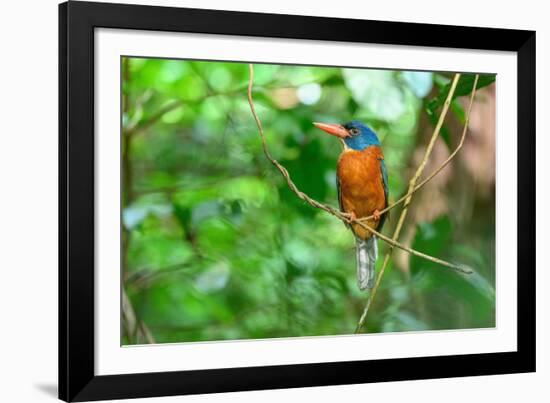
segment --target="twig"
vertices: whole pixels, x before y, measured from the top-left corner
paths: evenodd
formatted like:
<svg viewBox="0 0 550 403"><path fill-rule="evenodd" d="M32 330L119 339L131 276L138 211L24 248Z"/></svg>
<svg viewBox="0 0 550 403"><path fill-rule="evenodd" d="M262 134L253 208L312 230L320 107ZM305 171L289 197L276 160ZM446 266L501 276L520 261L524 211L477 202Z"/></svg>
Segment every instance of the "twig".
<svg viewBox="0 0 550 403"><path fill-rule="evenodd" d="M143 321L138 316L133 307L131 302L126 293L125 285L121 288L122 296L122 307L121 305L123 323L129 343L138 342L140 334L149 343L155 343L155 339ZM123 206L125 207L131 203L134 197L133 187L132 164L130 153L132 137L129 132L122 130L123 144L123 181L125 193L123 200ZM123 226L122 239L122 272L124 277L127 273L128 269L128 254L130 249L131 231ZM124 81L128 83L131 79L130 74L130 59L124 57L123 64ZM130 100L128 95L123 95L123 108L126 113L130 108Z"/></svg>
<svg viewBox="0 0 550 403"><path fill-rule="evenodd" d="M154 113L147 119L125 128L124 129L125 134L130 135L136 134L144 131L148 129L163 118L165 114L184 106L188 104L195 104L204 101L209 98L213 97L228 96L232 96L241 93L248 86L239 86L227 92L215 92L210 88L208 93L197 98L188 100L178 99L173 99ZM270 87L265 85L261 87L266 90L270 90ZM201 76L207 86L210 87L205 78ZM127 102L122 102L126 112ZM300 84L296 86L303 85L304 84Z"/></svg>
<svg viewBox="0 0 550 403"><path fill-rule="evenodd" d="M252 91L254 76L253 64L249 64L249 72L248 99L250 108L258 128L260 135L264 154L268 159L281 173L285 179L290 189L302 200L314 207L323 210L347 223L355 223L378 237L392 246L403 250L409 253L433 262L453 269L466 274L470 274L471 270L462 267L431 256L415 250L401 244L394 239L389 238L357 219L353 218L348 214L340 211L331 206L319 202L313 199L303 192L299 190L290 177L290 175L286 168L273 158L268 148L262 124L256 111L252 96ZM452 91L455 91L453 86Z"/></svg>
<svg viewBox="0 0 550 403"><path fill-rule="evenodd" d="M478 81L479 75L476 75L473 86L463 130L460 142L456 149L449 156L439 168L438 168L418 185L416 183L426 165L446 115L460 76L460 74L455 74L452 85L433 133L423 159L415 174L409 184L409 191L404 197L393 205L397 204L404 200L405 205L402 211L392 239L397 239L400 233L403 223L408 212L408 207L410 203L413 193L439 173L454 157L462 147L467 131L469 123L469 119ZM356 328L355 333L359 333L364 324L371 305L375 297L386 268L394 248L390 248L387 252L384 259L382 267L377 276L375 285L370 294L365 307Z"/></svg>
<svg viewBox="0 0 550 403"><path fill-rule="evenodd" d="M184 105L184 102L180 100L174 100L167 104L161 108L148 119L140 124L135 126L130 127L125 130L126 135L129 136L137 132L143 131L147 129L161 119L162 119L165 114L181 107Z"/></svg>
<svg viewBox="0 0 550 403"><path fill-rule="evenodd" d="M130 343L139 343L143 340L150 344L155 344L156 342L151 332L147 326L137 315L128 296L124 287L121 290L122 294L121 309L124 329Z"/></svg>
<svg viewBox="0 0 550 403"><path fill-rule="evenodd" d="M468 111L465 120L464 126L461 137L459 143L455 149L440 166L418 184L410 191L396 201L389 205L385 208L379 211L379 214L384 214L403 202L410 197L432 179L450 163L454 158L463 146L464 142L467 132L468 126L471 107L473 103L470 103ZM364 222L373 219L374 215L369 216L358 219ZM479 75L476 75L474 85L474 89L476 85Z"/></svg>

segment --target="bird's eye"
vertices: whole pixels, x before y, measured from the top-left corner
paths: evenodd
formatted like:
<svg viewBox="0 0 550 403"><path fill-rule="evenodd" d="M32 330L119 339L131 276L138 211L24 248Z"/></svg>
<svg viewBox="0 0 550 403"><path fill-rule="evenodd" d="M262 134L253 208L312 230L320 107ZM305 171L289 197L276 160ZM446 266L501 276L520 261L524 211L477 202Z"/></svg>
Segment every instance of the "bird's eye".
<svg viewBox="0 0 550 403"><path fill-rule="evenodd" d="M357 128L353 128L349 130L349 133L352 135L356 135L360 132L359 131Z"/></svg>

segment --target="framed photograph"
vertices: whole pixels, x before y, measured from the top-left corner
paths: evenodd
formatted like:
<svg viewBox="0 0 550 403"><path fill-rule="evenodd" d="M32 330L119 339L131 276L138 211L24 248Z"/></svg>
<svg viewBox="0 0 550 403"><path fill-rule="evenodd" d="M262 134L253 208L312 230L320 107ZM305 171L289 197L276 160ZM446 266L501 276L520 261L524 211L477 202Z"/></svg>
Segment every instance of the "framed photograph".
<svg viewBox="0 0 550 403"><path fill-rule="evenodd" d="M79 401L528 372L535 371L535 33L530 31L250 13L71 1L59 5L59 219L59 398L68 401Z"/></svg>

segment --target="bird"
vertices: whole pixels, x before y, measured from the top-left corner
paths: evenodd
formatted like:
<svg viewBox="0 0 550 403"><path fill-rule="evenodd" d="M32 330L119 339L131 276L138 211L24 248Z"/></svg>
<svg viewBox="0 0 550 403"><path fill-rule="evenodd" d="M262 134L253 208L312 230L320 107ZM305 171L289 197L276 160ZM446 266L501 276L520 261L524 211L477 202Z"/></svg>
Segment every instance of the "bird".
<svg viewBox="0 0 550 403"><path fill-rule="evenodd" d="M340 210L354 219L372 216L365 224L378 231L382 230L387 214L379 213L388 206L388 175L379 138L371 128L359 121L355 120L344 124L323 123L313 122L314 126L340 139L343 149L338 159L336 174L336 181ZM378 249L376 236L356 223L347 224L355 236L356 246L357 283L360 290L369 290L373 288L375 281L375 266L378 255Z"/></svg>

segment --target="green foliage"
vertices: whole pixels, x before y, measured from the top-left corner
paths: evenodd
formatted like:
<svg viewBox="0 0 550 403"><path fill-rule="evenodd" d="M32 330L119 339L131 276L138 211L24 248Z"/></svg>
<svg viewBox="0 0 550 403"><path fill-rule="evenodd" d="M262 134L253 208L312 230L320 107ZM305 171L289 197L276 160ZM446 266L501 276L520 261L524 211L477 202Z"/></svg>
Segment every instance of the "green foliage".
<svg viewBox="0 0 550 403"><path fill-rule="evenodd" d="M304 204L291 191L263 155L257 130L247 102L248 68L247 64L131 58L123 60L124 83L123 147L128 147L130 175L124 175L123 227L126 235L124 285L138 318L144 322L158 342L169 342L342 334L353 332L367 296L356 288L354 238L341 222ZM336 205L335 167L340 150L339 142L311 126L313 121L341 122L361 118L375 129L383 142L392 199L403 193L408 179L407 164L417 147L419 119L427 96L434 93L434 85L443 87L436 99L445 91L444 79L431 73L266 65L255 65L254 97L273 156L287 168L299 188L318 200ZM413 246L430 254L467 263L476 268L476 277L465 278L415 258L410 260L411 280L399 270L388 270L367 330L371 332L485 326L494 326L494 248L481 251L470 241L473 230L454 229L448 216L431 223L420 223ZM494 227L478 239L481 243L494 238ZM420 310L419 298L431 309ZM462 93L467 92L467 81L460 85ZM380 242L381 254L386 247Z"/></svg>
<svg viewBox="0 0 550 403"><path fill-rule="evenodd" d="M439 117L437 113L440 107L444 104L452 85L451 81L444 76L436 74L436 84L439 88L439 94L430 100L425 102L427 115L431 123L435 126ZM465 113L461 106L457 101L458 97L471 94L475 80L475 74L462 74L458 82L450 105L451 109L455 114L461 123L464 123ZM496 74L480 74L476 89L480 89L493 83L496 79ZM451 149L450 133L447 127L443 124L440 134L447 146Z"/></svg>
<svg viewBox="0 0 550 403"><path fill-rule="evenodd" d="M475 74L462 74L457 84L457 86L453 95L453 100L460 96L468 95L472 91L475 79ZM432 115L436 114L438 108L443 105L449 93L451 86L450 82L443 85L437 96L427 104L427 110L428 114ZM477 85L477 89L480 89L493 83L496 79L496 74L480 74Z"/></svg>
<svg viewBox="0 0 550 403"><path fill-rule="evenodd" d="M420 224L412 247L437 256L444 256L448 259L453 260L453 252L459 251L461 263L465 265L469 264L475 274L469 275L460 274L437 265L429 261L421 260L414 255L411 259L411 271L416 289L423 291L423 298L435 299L448 305L444 311L440 306L430 305L425 309L431 318L433 328L449 329L457 322L457 318L450 316L448 310L453 311L459 316L458 324L465 323L470 323L470 327L483 327L490 323L494 327L494 306L495 294L494 285L479 272L488 266L482 253L470 246L465 246L453 239L453 229L449 217L443 216L431 223Z"/></svg>

